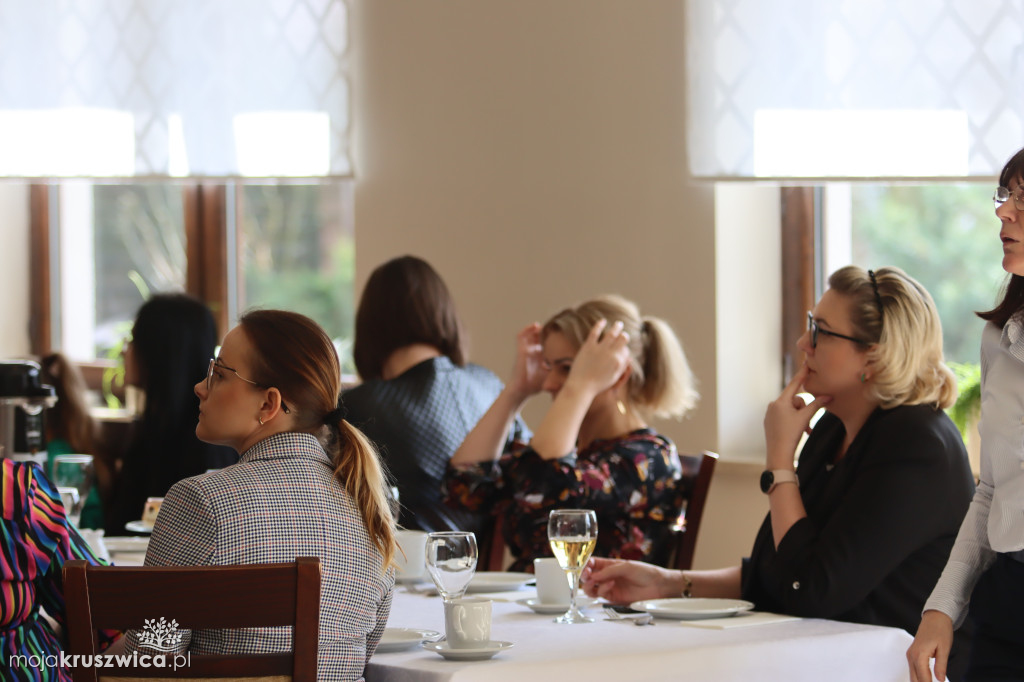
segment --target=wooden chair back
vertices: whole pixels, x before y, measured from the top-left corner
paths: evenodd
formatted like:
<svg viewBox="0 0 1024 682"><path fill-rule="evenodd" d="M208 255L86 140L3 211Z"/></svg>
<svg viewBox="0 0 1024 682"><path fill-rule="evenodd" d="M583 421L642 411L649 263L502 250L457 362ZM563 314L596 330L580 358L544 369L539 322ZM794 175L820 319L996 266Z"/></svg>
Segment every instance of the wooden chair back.
<svg viewBox="0 0 1024 682"><path fill-rule="evenodd" d="M224 678L316 682L321 579L319 558L302 557L287 563L202 567L98 567L79 560L70 561L63 567L70 655L88 656L97 654L97 629L143 629L147 620L174 620L181 629L225 629L230 628L292 626L293 651L273 654L190 655L188 666L175 670L147 667L103 667L101 678L96 667L80 667L73 670L74 682L96 682L102 679L215 679Z"/></svg>
<svg viewBox="0 0 1024 682"><path fill-rule="evenodd" d="M681 570L689 570L692 566L695 549L704 509L718 457L716 453L706 451L698 455L680 455L683 472L683 479L689 481L690 493L680 517L680 523L676 530L673 550L669 563L669 567Z"/></svg>

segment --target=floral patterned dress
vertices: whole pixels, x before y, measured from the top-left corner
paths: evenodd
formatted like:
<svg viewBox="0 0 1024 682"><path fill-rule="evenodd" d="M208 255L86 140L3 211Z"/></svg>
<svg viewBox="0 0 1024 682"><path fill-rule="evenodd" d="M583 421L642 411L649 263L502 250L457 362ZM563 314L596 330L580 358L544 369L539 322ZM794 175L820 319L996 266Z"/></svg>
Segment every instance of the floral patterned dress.
<svg viewBox="0 0 1024 682"><path fill-rule="evenodd" d="M448 466L443 484L447 504L476 511L487 511L501 518L504 539L515 559L509 570L532 572L533 558L553 555L547 537L547 516L552 509L582 508L595 510L598 520L598 537L595 556L642 560L664 565L670 552L670 538L689 492L684 487L678 455L674 443L650 428L635 430L619 438L594 441L577 454L554 460L546 460L525 444L517 443L496 461L462 467Z"/></svg>

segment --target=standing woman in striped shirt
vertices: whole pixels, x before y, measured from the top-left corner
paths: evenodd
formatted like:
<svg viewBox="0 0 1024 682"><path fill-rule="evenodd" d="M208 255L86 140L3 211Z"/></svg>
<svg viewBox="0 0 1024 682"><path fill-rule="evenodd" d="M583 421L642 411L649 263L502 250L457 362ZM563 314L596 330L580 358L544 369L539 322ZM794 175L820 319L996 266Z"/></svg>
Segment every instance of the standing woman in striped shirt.
<svg viewBox="0 0 1024 682"><path fill-rule="evenodd" d="M995 309L978 315L986 321L981 344L981 468L979 484L946 566L928 601L914 642L907 654L913 682L930 682L929 659L935 658L934 675L944 681L954 627L959 627L969 613L977 626L965 680L969 682L1024 679L1024 444L1024 148L1009 160L1001 173L994 198L1003 250L1002 268L1010 275L1003 298Z"/></svg>

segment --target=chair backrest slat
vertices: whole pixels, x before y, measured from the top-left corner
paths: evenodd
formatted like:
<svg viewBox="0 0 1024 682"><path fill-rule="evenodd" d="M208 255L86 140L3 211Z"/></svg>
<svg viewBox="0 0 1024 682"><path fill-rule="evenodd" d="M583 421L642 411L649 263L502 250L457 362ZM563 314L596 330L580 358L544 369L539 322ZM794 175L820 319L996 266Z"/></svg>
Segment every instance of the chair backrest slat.
<svg viewBox="0 0 1024 682"><path fill-rule="evenodd" d="M177 672L150 668L103 668L103 677L175 678L180 677L205 678L285 676L295 682L316 681L320 599L320 559L300 556L296 561L278 564L201 567L96 567L79 560L67 562L64 572L70 654L84 656L97 654L97 629L141 629L146 619L162 618L176 621L180 629L210 629L293 626L293 651L271 654L191 656L188 667ZM96 668L82 668L72 671L75 681L97 682Z"/></svg>

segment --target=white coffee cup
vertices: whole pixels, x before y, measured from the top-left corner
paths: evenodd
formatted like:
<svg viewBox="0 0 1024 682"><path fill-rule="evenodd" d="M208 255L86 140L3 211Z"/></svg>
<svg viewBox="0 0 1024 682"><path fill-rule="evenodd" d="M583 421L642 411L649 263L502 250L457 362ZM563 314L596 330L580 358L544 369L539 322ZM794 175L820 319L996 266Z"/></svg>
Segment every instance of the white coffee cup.
<svg viewBox="0 0 1024 682"><path fill-rule="evenodd" d="M534 558L534 569L538 599L543 604L561 604L568 605L570 601L571 591L567 573L563 570L556 558Z"/></svg>
<svg viewBox="0 0 1024 682"><path fill-rule="evenodd" d="M406 581L412 581L426 578L425 548L428 533L418 530L397 530L396 535L396 541L398 545L398 549L395 554L395 558L398 568L396 579Z"/></svg>
<svg viewBox="0 0 1024 682"><path fill-rule="evenodd" d="M444 602L446 639L450 647L456 649L483 648L489 644L490 638L492 604L491 600L476 598L462 598Z"/></svg>

